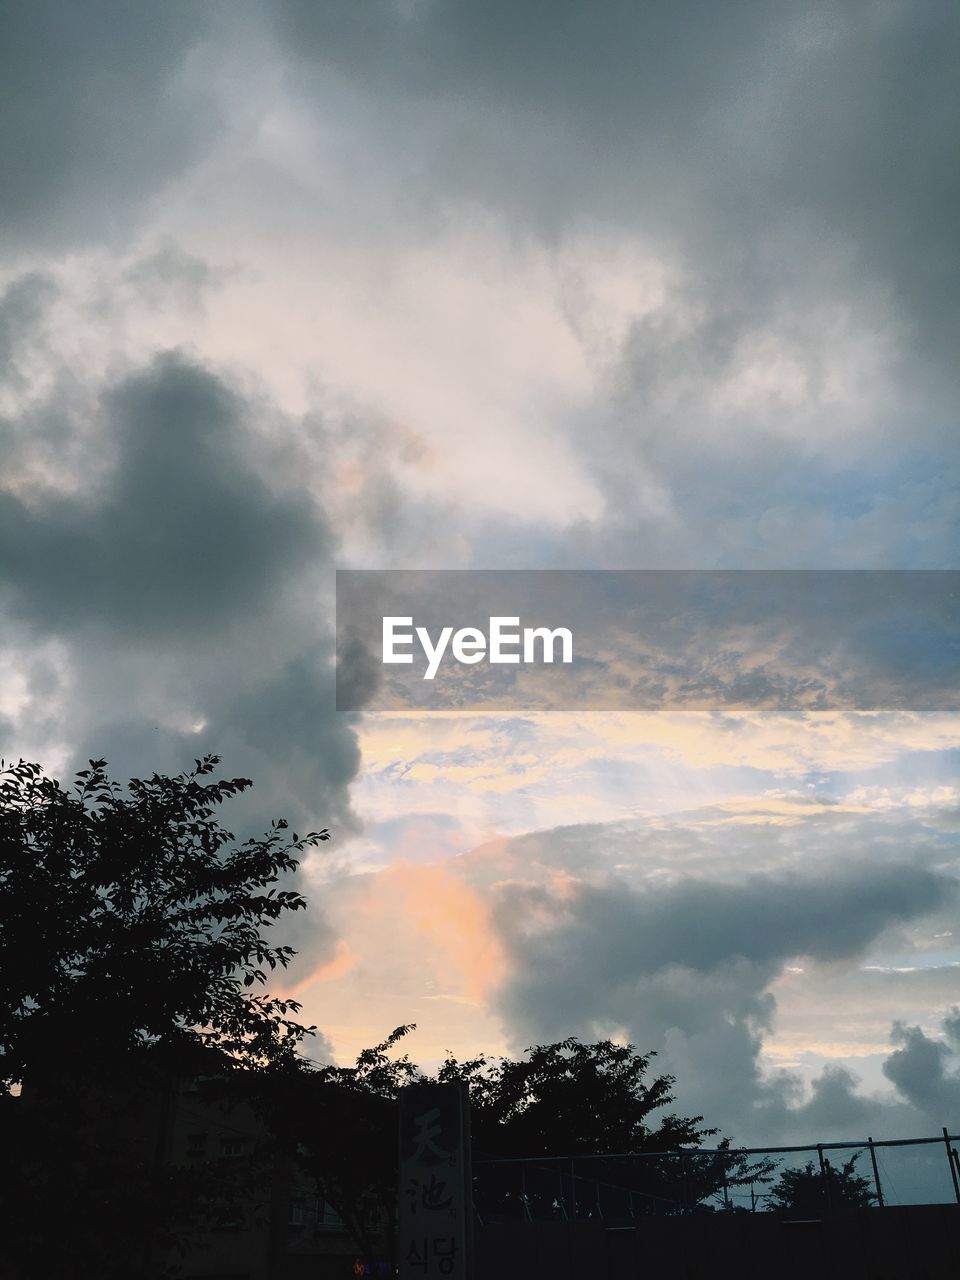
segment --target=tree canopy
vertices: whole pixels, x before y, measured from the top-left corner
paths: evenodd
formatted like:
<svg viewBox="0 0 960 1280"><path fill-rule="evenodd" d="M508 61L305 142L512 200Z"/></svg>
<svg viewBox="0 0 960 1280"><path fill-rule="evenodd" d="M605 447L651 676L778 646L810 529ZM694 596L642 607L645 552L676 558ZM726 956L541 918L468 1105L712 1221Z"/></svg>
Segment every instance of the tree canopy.
<svg viewBox="0 0 960 1280"><path fill-rule="evenodd" d="M654 1054L638 1054L634 1046L604 1041L588 1044L573 1037L553 1044L532 1046L521 1059L479 1057L462 1063L450 1057L437 1072L439 1081L464 1081L470 1090L472 1135L475 1149L491 1156L524 1156L673 1150L696 1145L719 1131L701 1126L703 1116L681 1117L672 1112L657 1114L673 1102L674 1077L667 1075L647 1076Z"/></svg>
<svg viewBox="0 0 960 1280"><path fill-rule="evenodd" d="M177 777L134 778L124 787L109 777L104 760L92 760L67 790L32 763L0 767L0 1125L4 1132L4 1160L0 1176L0 1215L16 1226L0 1238L0 1269L14 1264L17 1275L105 1280L186 1239L194 1222L237 1193L237 1176L228 1167L173 1166L163 1147L165 1100L177 1080L211 1072L253 1079L291 1069L308 1028L293 1020L299 1005L263 993L269 972L288 965L293 949L267 941L265 930L306 902L295 889L280 887L306 844L327 838L327 831L288 835L285 821L275 821L265 836L238 841L215 817L219 806L251 785L248 779L211 780L218 758L208 755ZM50 1232L50 1203L56 1203L57 1231Z"/></svg>
<svg viewBox="0 0 960 1280"><path fill-rule="evenodd" d="M769 1194L770 1208L806 1217L818 1217L826 1212L837 1209L870 1207L877 1199L868 1179L857 1174L855 1166L860 1155L859 1151L841 1166L834 1166L827 1159L823 1172L811 1161L797 1169L785 1169Z"/></svg>
<svg viewBox="0 0 960 1280"><path fill-rule="evenodd" d="M265 1097L275 1130L287 1131L290 1150L343 1219L363 1255L372 1261L377 1250L367 1212L378 1205L385 1252L390 1257L393 1207L397 1196L397 1100L402 1086L431 1079L466 1083L470 1095L475 1204L484 1220L527 1214L553 1216L558 1212L559 1179L568 1178L569 1157L587 1157L563 1186L563 1197L588 1213L596 1211L596 1188L600 1181L636 1212L688 1212L736 1184L769 1179L769 1161L752 1162L735 1151L700 1152L703 1139L718 1134L697 1116L685 1117L672 1112L674 1077L649 1072L654 1054L639 1054L633 1046L604 1041L585 1043L576 1038L531 1047L520 1058L482 1057L461 1062L450 1056L433 1078L395 1050L413 1026L400 1026L381 1044L361 1054L354 1068L304 1066L290 1078L265 1077ZM517 1164L495 1165L490 1159L529 1161L526 1193L520 1200Z"/></svg>
<svg viewBox="0 0 960 1280"><path fill-rule="evenodd" d="M530 1161L527 1182L528 1213L536 1195L560 1211L557 1194L564 1171L557 1159L572 1157L577 1174L564 1194L579 1204L584 1194L593 1197L602 1182L614 1200L630 1206L630 1212L687 1212L736 1185L769 1179L770 1163L763 1160L751 1162L720 1139L716 1153L698 1151L705 1139L718 1137L719 1129L703 1126L703 1116L682 1116L673 1111L675 1078L668 1074L650 1074L655 1053L640 1054L633 1045L604 1040L587 1044L574 1037L529 1048L521 1059L480 1057L463 1063L449 1057L437 1079L465 1081L470 1091L473 1151L481 1158L541 1158L539 1166ZM517 1194L508 1165L496 1175L490 1168L476 1190L485 1187L488 1207L500 1212ZM576 1164L576 1156L591 1156L591 1161ZM544 1191L532 1190L538 1178Z"/></svg>
<svg viewBox="0 0 960 1280"><path fill-rule="evenodd" d="M209 755L177 777L132 778L125 788L109 777L104 760L91 761L68 791L34 764L21 762L0 771L0 968L5 976L0 996L0 1077L8 1086L34 1077L69 1051L76 1071L86 1053L100 1060L138 1048L161 1045L170 1050L211 1045L252 1067L291 1054L307 1030L288 1016L300 1006L261 993L268 971L287 965L293 949L268 943L263 931L288 912L302 909L306 902L296 890L277 887L277 880L297 867L297 856L308 843L329 838L326 830L288 838L285 821L275 821L266 835L239 842L214 816L220 804L253 785L246 779L207 781L220 760Z"/></svg>
<svg viewBox="0 0 960 1280"><path fill-rule="evenodd" d="M363 1258L372 1263L381 1248L389 1255L393 1254L394 1214L398 1176L398 1095L402 1086L425 1078L408 1056L392 1053L402 1038L415 1028L406 1025L396 1028L382 1043L361 1052L354 1066L318 1065L302 1059L289 1070L259 1074L246 1088L284 1152L315 1185L319 1196L337 1212Z"/></svg>

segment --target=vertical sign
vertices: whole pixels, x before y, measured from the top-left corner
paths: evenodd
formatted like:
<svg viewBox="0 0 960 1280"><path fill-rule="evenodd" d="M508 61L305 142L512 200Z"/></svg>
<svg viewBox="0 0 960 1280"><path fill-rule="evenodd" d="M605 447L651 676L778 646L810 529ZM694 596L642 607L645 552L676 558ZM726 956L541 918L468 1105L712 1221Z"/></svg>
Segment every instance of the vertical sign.
<svg viewBox="0 0 960 1280"><path fill-rule="evenodd" d="M400 1092L399 1280L470 1280L472 1273L472 1181L469 1147L469 1106L466 1086L455 1084L412 1084Z"/></svg>

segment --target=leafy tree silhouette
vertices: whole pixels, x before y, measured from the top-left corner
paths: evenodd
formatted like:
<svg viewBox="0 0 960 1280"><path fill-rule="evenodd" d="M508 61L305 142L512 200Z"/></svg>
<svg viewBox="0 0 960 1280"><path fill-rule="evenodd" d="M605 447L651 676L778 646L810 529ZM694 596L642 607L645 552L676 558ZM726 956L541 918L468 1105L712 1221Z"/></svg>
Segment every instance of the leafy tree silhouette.
<svg viewBox="0 0 960 1280"><path fill-rule="evenodd" d="M855 1168L860 1152L838 1168L826 1160L823 1172L810 1161L799 1169L785 1169L769 1194L770 1208L807 1217L818 1217L831 1210L846 1208L869 1208L877 1199L869 1181L856 1173Z"/></svg>
<svg viewBox="0 0 960 1280"><path fill-rule="evenodd" d="M426 1078L407 1055L390 1056L401 1039L416 1028L406 1024L394 1030L382 1043L361 1052L354 1066L317 1065L301 1059L294 1069L257 1075L248 1093L280 1145L281 1154L315 1184L318 1195L338 1213L361 1258L372 1268L385 1257L396 1261L395 1220L398 1180L398 1095L402 1086Z"/></svg>
<svg viewBox="0 0 960 1280"><path fill-rule="evenodd" d="M521 1060L482 1057L461 1063L450 1057L437 1074L440 1080L465 1080L470 1090L472 1135L475 1151L494 1157L612 1156L609 1160L591 1160L576 1167L577 1176L562 1193L580 1205L582 1198L595 1199L597 1184L604 1184L614 1200L635 1213L690 1212L731 1186L770 1179L771 1161L751 1161L720 1140L720 1154L697 1152L704 1139L717 1136L719 1129L702 1126L703 1116L680 1116L668 1109L674 1100L674 1076L648 1074L655 1054L639 1054L633 1045L601 1041L586 1044L573 1037L552 1044L532 1046ZM516 1201L515 1173L505 1166L499 1179L489 1174L483 1181L489 1210L497 1211ZM528 1178L527 1200L536 1195L559 1208L558 1189L563 1166L546 1164L540 1169L543 1191L531 1190L538 1180ZM650 1153L676 1153L662 1158Z"/></svg>
<svg viewBox="0 0 960 1280"><path fill-rule="evenodd" d="M463 1080L470 1088L472 1137L478 1149L493 1156L527 1156L670 1150L699 1145L705 1137L716 1135L718 1129L701 1127L702 1116L680 1117L672 1113L650 1118L673 1101L673 1076L647 1077L653 1054L639 1055L633 1046L604 1041L587 1044L574 1037L553 1044L532 1046L521 1060L481 1057L461 1063L450 1056L438 1072L439 1081Z"/></svg>
<svg viewBox="0 0 960 1280"><path fill-rule="evenodd" d="M108 776L105 760L93 760L68 791L33 763L0 766L0 1075L0 1121L6 1134L1 1194L12 1230L1 1243L23 1275L105 1278L130 1265L131 1249L175 1242L174 1224L198 1213L208 1197L224 1192L208 1174L173 1170L130 1142L124 1117L141 1114L173 1077L240 1067L261 1074L289 1068L308 1029L294 1020L299 1004L262 993L268 972L287 966L293 949L268 944L263 931L286 913L306 906L298 891L276 887L278 879L293 871L304 846L329 837L326 831L287 835L286 822L276 821L265 836L240 842L215 817L219 805L252 785L248 779L208 780L220 760L211 754L176 777L133 778L125 788ZM57 1232L49 1231L52 1204L56 1206Z"/></svg>
<svg viewBox="0 0 960 1280"><path fill-rule="evenodd" d="M470 1093L472 1138L475 1155L534 1158L526 1198L538 1214L550 1216L557 1194L558 1166L546 1160L566 1155L613 1156L608 1160L583 1161L575 1186L565 1188L585 1213L595 1209L594 1188L598 1180L634 1197L637 1212L689 1212L726 1187L769 1179L770 1161L751 1161L736 1151L698 1152L703 1139L719 1131L701 1126L702 1117L682 1117L670 1111L656 1115L672 1103L673 1076L648 1074L653 1055L639 1055L632 1046L603 1041L588 1045L575 1038L531 1048L519 1059L481 1057L461 1062L450 1056L434 1077L426 1075L406 1056L390 1056L413 1027L399 1026L382 1043L362 1053L353 1068L301 1064L295 1072L262 1077L259 1082L261 1105L275 1133L286 1134L288 1155L315 1181L320 1195L337 1210L367 1263L384 1256L394 1261L393 1213L398 1191L397 1100L403 1085L431 1079L465 1082ZM523 1211L517 1194L517 1166L487 1167L473 1188L480 1214L511 1217ZM677 1156L624 1159L616 1153L677 1152ZM547 1176L538 1188L536 1157L544 1158Z"/></svg>

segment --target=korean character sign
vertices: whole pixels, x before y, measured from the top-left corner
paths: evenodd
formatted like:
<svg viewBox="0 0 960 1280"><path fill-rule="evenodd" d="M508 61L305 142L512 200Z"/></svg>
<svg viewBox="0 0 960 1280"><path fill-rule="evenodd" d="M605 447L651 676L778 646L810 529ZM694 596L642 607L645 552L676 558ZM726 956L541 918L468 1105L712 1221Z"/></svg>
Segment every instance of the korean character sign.
<svg viewBox="0 0 960 1280"><path fill-rule="evenodd" d="M469 1104L466 1086L452 1084L415 1084L403 1089L400 1096L399 1280L471 1280L472 1208L472 1183L469 1143Z"/></svg>

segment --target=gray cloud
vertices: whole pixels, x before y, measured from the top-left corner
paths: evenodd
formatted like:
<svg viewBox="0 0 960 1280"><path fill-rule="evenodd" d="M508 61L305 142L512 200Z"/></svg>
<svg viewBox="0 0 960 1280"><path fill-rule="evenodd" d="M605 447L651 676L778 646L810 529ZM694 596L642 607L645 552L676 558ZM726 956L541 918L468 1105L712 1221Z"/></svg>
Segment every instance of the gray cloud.
<svg viewBox="0 0 960 1280"><path fill-rule="evenodd" d="M924 914L953 900L955 883L918 867L864 864L843 868L832 875L788 874L749 876L736 883L685 879L674 885L637 890L623 883L600 886L579 885L570 895L555 896L542 889L505 888L496 915L515 962L518 974L505 1000L512 1015L534 1020L572 1017L579 1022L597 1017L602 1009L608 1018L634 1020L631 1002L650 975L680 973L680 986L687 982L698 1007L704 1004L704 988L695 986L704 975L731 979L735 990L746 984L748 1005L792 956L834 960L859 955L885 928ZM673 1025L685 1026L678 1007ZM526 927L528 918L548 923Z"/></svg>
<svg viewBox="0 0 960 1280"><path fill-rule="evenodd" d="M920 1027L895 1023L893 1038L899 1046L883 1064L884 1073L902 1095L919 1110L932 1117L941 1116L953 1124L960 1113L960 1071L948 1069L949 1058L960 1048L958 1032L958 1012L955 1008L944 1020L943 1027L948 1039L935 1039L925 1034Z"/></svg>
<svg viewBox="0 0 960 1280"><path fill-rule="evenodd" d="M631 234L677 268L665 302L634 322L601 373L597 402L562 428L607 497L607 513L543 549L535 530L489 530L483 543L561 564L623 566L943 566L956 562L955 462L947 425L957 417L955 365L960 309L946 282L956 274L960 202L954 152L960 22L950 0L884 4L869 0L846 6L742 0L722 10L700 0L666 6L613 3L600 14L587 4L400 3L394 0L358 7L285 0L270 9L291 64L300 68L297 97L325 119L343 85L342 126L362 133L394 222L444 227L481 207L503 221L513 239L531 234L552 248L583 231ZM723 403L716 390L744 374L752 346L773 344L753 361L775 367L783 354L798 395L753 390L749 404ZM836 378L890 386L864 420L836 393ZM874 362L849 372L866 350Z"/></svg>
<svg viewBox="0 0 960 1280"><path fill-rule="evenodd" d="M244 455L243 404L217 377L175 355L158 358L150 369L129 377L104 395L106 430L101 447L114 457L102 491L71 497L54 492L28 503L9 493L0 498L0 573L13 594L13 606L48 628L67 629L90 622L135 632L193 634L267 606L286 577L311 559L327 555L331 536L297 494L283 500L273 495Z"/></svg>
<svg viewBox="0 0 960 1280"><path fill-rule="evenodd" d="M132 6L112 0L96 0L81 7L39 0L35 3L5 5L0 28L0 80L3 96L0 130L0 165L5 176L0 219L8 246L52 248L85 240L101 241L123 234L137 203L154 194L209 142L220 122L215 101L189 73L186 56L205 38L209 40L220 5L198 5L178 0L159 6Z"/></svg>
<svg viewBox="0 0 960 1280"><path fill-rule="evenodd" d="M288 0L271 8L293 56L347 72L379 99L431 110L436 125L426 136L431 163L424 172L439 192L485 198L519 216L518 200L544 224L560 226L588 215L613 217L716 250L712 272L732 319L741 305L743 284L753 299L772 288L767 268L784 280L799 271L782 253L801 238L816 262L836 243L846 241L856 269L885 281L911 317L920 317L944 356L956 347L957 307L944 283L956 258L955 226L958 192L950 142L959 98L954 70L960 33L954 7L945 0L884 5L868 0L846 7L744 0L717 11L702 0L663 7L619 1L598 12L576 0L551 5L462 2L445 4L313 5L307 0ZM734 324L723 324L708 347L721 356Z"/></svg>
<svg viewBox="0 0 960 1280"><path fill-rule="evenodd" d="M355 174L270 171L270 210L315 219L314 179L329 179L344 200L344 226L366 225L371 236L429 238L433 230L472 224L478 206L501 222L515 243L532 234L552 250L579 233L628 233L677 269L664 302L603 343L596 402L558 426L607 500L604 518L549 537L525 524L479 527L466 512L446 511L443 550L473 544L479 562L624 565L942 566L953 563L957 539L949 425L956 417L954 362L960 312L947 282L956 269L957 185L951 149L957 102L955 63L960 26L949 0L848 6L739 0L719 14L702 0L663 7L616 1L599 14L579 0L557 4L399 3L169 4L158 13L101 0L79 14L48 3L10 8L3 71L9 107L0 139L11 244L123 239L134 213L199 159L235 161L224 123L255 133L275 105L288 109L322 141L333 131ZM747 405L717 405L715 389L743 371L746 350L767 338L786 350L789 377L803 387L797 403L772 393ZM436 564L436 542L423 548L423 513L382 466L367 493L385 553L408 545ZM832 386L848 350L876 350L860 381L891 383L863 423ZM282 102L237 94L237 63L256 48L256 66L284 69ZM589 278L568 299L574 329L585 324L577 298L590 302ZM243 201L259 209L265 177L259 168ZM195 286L181 269L180 292ZM32 68L45 67L42 93Z"/></svg>
<svg viewBox="0 0 960 1280"><path fill-rule="evenodd" d="M0 580L4 603L3 640L24 684L18 713L5 722L1 750L6 757L56 751L67 776L89 757L107 757L116 776L179 771L204 752L221 754L225 772L254 779L255 789L231 804L227 823L236 831L261 832L274 817L286 817L297 831L330 827L339 850L357 826L348 791L360 764L355 719L334 711L332 618L327 614L334 536L310 494L270 473L253 428L255 415L271 408L234 390L217 374L179 353L167 353L103 388L92 378L75 396L58 424L62 447L84 467L78 484L66 490L43 483L43 471L24 471L25 484L0 494ZM317 905L284 927L308 964L331 954L337 931ZM10 426L14 453L35 421L53 410L35 402Z"/></svg>
<svg viewBox="0 0 960 1280"><path fill-rule="evenodd" d="M941 1002L954 985L954 971L862 969L866 957L888 951L920 954L930 936L957 913L957 880L938 869L951 863L950 838L919 839L917 830L878 816L853 821L841 813L812 815L795 826L711 826L705 809L667 822L568 828L521 837L502 851L480 849L465 860L464 871L492 896L496 926L510 960L510 974L497 999L514 1047L567 1035L626 1035L641 1048L661 1053L661 1065L677 1075L680 1101L744 1141L804 1141L867 1133L909 1137L928 1130L933 1112L897 1080L898 1095L883 1098L862 1090L846 1065L830 1065L806 1090L794 1072L770 1069L763 1059L764 1044L780 1025L774 985L792 961L802 964L790 990L789 1023L816 1042L833 1038L831 1023L864 1004L865 1027L886 1023L891 1009Z"/></svg>
<svg viewBox="0 0 960 1280"><path fill-rule="evenodd" d="M141 305L161 306L172 301L189 310L200 306L209 292L229 277L230 272L223 269L216 269L203 259L188 253L172 238L164 238L152 249L134 261L122 274L120 283L129 290ZM108 291L104 303L104 310L108 315L116 302L116 291Z"/></svg>
<svg viewBox="0 0 960 1280"><path fill-rule="evenodd" d="M19 362L30 340L36 340L44 312L57 293L56 285L40 271L32 271L11 281L0 296L0 383L11 383L15 386L21 385L23 380Z"/></svg>
<svg viewBox="0 0 960 1280"><path fill-rule="evenodd" d="M836 1140L863 1140L867 1135L890 1137L936 1137L944 1126L957 1133L960 1087L954 1011L942 1019L939 1036L897 1022L891 1030L891 1040L898 1046L883 1062L883 1071L896 1090L887 1094L864 1092L857 1074L838 1065L827 1066L814 1081L808 1098L790 1100L789 1076L767 1088L756 1117L767 1132L780 1132L783 1141L808 1142L828 1133ZM881 1182L890 1203L951 1200L952 1186L945 1154L940 1146L880 1150L879 1154Z"/></svg>

